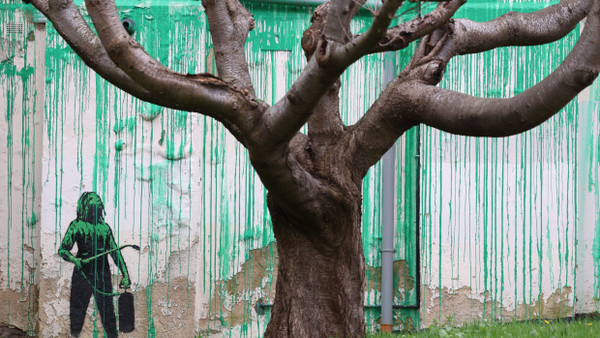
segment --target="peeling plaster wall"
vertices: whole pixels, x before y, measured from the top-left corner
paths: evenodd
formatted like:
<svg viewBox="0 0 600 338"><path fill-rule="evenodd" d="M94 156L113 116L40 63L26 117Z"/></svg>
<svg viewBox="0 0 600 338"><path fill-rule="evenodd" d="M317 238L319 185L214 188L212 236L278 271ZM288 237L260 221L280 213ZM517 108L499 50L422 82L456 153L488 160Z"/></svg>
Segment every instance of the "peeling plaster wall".
<svg viewBox="0 0 600 338"><path fill-rule="evenodd" d="M577 179L579 183L577 193L577 217L578 221L577 228L578 233L577 240L577 293L576 312L581 313L598 312L600 308L600 180L600 120L599 116L600 106L600 81L597 82L579 96L579 120L580 132L578 136L578 156Z"/></svg>
<svg viewBox="0 0 600 338"><path fill-rule="evenodd" d="M8 322L29 332L34 332L36 324L39 274L39 230L41 191L40 187L41 167L41 126L43 113L44 74L43 54L45 37L42 31L32 23L32 12L16 7L0 5L0 163L0 298L2 302L0 309L0 323Z"/></svg>
<svg viewBox="0 0 600 338"><path fill-rule="evenodd" d="M23 33L0 29L0 140L8 140L0 146L0 298L0 324L8 323L48 338L69 334L69 299L73 266L56 254L68 225L75 218L76 202L83 191L95 191L104 199L107 220L118 244L138 244L142 251L122 250L134 286L136 329L123 337L166 336L260 336L270 317L270 308L257 309L257 303L273 303L277 273L277 255L263 188L243 148L223 128L209 118L166 109L138 101L107 84L81 62L50 25L33 24L34 10L29 5L0 4L0 28L7 23L23 23ZM453 136L428 128L414 129L405 134L396 144L395 304L416 305L418 287L421 292L421 310L395 310L395 329L413 329L448 320L457 323L483 318L504 320L570 316L597 310L600 285L600 207L598 166L600 155L599 88L598 83L547 123L523 135L502 139L478 139ZM158 0L149 2L119 1L121 15L136 21L136 37L153 57L175 70L192 73L215 70L208 25L199 2ZM310 7L274 5L254 1L246 3L256 19L256 29L248 36L247 57L258 95L270 104L282 96L306 63L299 42L311 13ZM553 70L575 43L577 31L560 41L545 47L500 49L482 55L461 57L451 63L441 86L481 96L496 97L517 94ZM384 88L389 70L399 71L413 53L409 49L399 53L367 56L343 74L341 106L345 123L354 123ZM365 319L370 330L378 330L380 288L381 263L380 164L375 165L364 180L363 241L366 262ZM509 10L533 10L549 2L474 1L457 14L483 21ZM83 333L85 337L104 336L98 311L89 305ZM365 11L352 23L355 31L364 30L372 16ZM118 284L117 268L112 265L113 286ZM417 283L418 268L423 273L420 287Z"/></svg>
<svg viewBox="0 0 600 338"><path fill-rule="evenodd" d="M593 193L597 183L598 113L597 94L589 96L591 103L575 100L554 117L539 127L518 136L496 139L481 139L449 135L431 128L424 128L422 142L423 156L421 214L422 239L421 244L423 283L422 325L427 326L435 322L493 319L506 320L574 316L576 307L583 313L596 311L598 296L589 294L597 275L591 276L588 270L596 271L591 255L598 214L598 195ZM579 31L575 31L554 44L529 48L503 48L480 55L459 57L450 64L441 86L484 97L502 97L515 95L530 87L556 68L575 43ZM458 15L478 20L488 20L514 8L517 4L489 6L475 4L462 9ZM522 10L534 9L531 4L522 4ZM581 170L589 174L583 179ZM580 273L587 281L581 282Z"/></svg>

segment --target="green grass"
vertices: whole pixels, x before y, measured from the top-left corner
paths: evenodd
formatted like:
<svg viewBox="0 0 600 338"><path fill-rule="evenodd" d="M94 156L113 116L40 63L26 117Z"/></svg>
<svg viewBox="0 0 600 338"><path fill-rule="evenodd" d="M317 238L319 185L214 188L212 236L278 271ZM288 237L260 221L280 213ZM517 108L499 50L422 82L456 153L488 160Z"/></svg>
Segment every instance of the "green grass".
<svg viewBox="0 0 600 338"><path fill-rule="evenodd" d="M539 320L523 322L506 323L488 322L478 322L457 326L446 324L440 326L434 325L427 329L415 333L393 334L380 334L368 335L369 338L426 337L545 337L583 337L587 338L600 337L600 317L597 315L593 316L588 316L571 320Z"/></svg>

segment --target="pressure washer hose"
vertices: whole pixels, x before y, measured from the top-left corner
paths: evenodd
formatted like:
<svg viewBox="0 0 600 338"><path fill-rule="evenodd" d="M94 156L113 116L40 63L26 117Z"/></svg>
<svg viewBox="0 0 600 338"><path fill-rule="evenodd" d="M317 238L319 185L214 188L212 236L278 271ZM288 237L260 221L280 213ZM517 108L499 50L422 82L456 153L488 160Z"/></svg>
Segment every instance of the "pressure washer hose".
<svg viewBox="0 0 600 338"><path fill-rule="evenodd" d="M139 252L140 246L133 244L128 244L96 255L85 259L81 260L82 263L87 263L91 261L113 252L121 250L127 247L131 247ZM107 293L97 289L91 282L87 277L85 273L75 265L79 270L82 275L86 281L92 288L95 292L102 295L114 297L115 296L119 296L123 293L116 292L112 293Z"/></svg>

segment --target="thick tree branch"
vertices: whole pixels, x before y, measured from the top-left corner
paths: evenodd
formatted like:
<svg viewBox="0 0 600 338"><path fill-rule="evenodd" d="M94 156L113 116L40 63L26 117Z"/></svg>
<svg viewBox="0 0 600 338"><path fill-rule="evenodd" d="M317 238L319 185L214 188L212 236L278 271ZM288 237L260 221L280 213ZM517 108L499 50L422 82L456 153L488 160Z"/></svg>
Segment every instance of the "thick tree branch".
<svg viewBox="0 0 600 338"><path fill-rule="evenodd" d="M150 101L151 97L150 93L136 83L125 73L115 65L106 52L99 39L86 23L78 9L71 0L51 0L47 2L42 0L32 0L32 4L50 20L57 31L69 45L82 59L87 65L108 81L135 96L144 100Z"/></svg>
<svg viewBox="0 0 600 338"><path fill-rule="evenodd" d="M239 89L246 92L249 98L255 99L256 97L250 76L247 62L244 50L244 46L247 39L248 32L254 28L254 20L252 16L242 4L236 0L203 0L202 4L206 11L207 16L215 53L215 57L216 65L219 77L225 81L232 84Z"/></svg>
<svg viewBox="0 0 600 338"><path fill-rule="evenodd" d="M29 4L30 3L35 7L43 14L47 17L48 17L49 9L49 5L48 0L26 0L22 2Z"/></svg>
<svg viewBox="0 0 600 338"><path fill-rule="evenodd" d="M395 142L402 134L416 124L416 120L407 114L403 113L402 109L410 107L416 103L408 101L398 84L402 82L398 79L394 79L386 88L361 119L354 125L349 128L349 132L351 139L350 154L354 168L354 175L358 178L362 179L366 174L369 168L378 162L384 154Z"/></svg>
<svg viewBox="0 0 600 338"><path fill-rule="evenodd" d="M323 33L327 40L343 44L348 42L351 38L350 29L350 22L367 0L332 0L327 3L329 7L327 10L327 18Z"/></svg>
<svg viewBox="0 0 600 338"><path fill-rule="evenodd" d="M177 73L165 67L148 55L142 47L132 38L127 34L120 21L115 4L110 0L87 0L86 5L99 37L110 58L135 81L156 96L174 101L186 106L195 108L194 110L215 118L220 121L228 121L238 127L242 133L249 128L248 119L239 111L249 111L259 106L255 103L250 101L239 91L231 88L226 82L211 75L203 74L194 75Z"/></svg>
<svg viewBox="0 0 600 338"><path fill-rule="evenodd" d="M476 22L466 19L458 19L451 23L452 35L451 43L447 44L440 56L447 61L455 55L477 53L505 46L521 46L545 44L558 40L573 30L576 26L587 14L593 0L563 0L558 4L530 13L521 13L511 12L488 22Z"/></svg>
<svg viewBox="0 0 600 338"><path fill-rule="evenodd" d="M452 1L440 2L432 12L422 17L416 18L408 22L403 23L387 30L385 37L368 53L390 51L394 51L406 48L412 42L422 37L447 24L456 11L467 1L465 0L450 0Z"/></svg>
<svg viewBox="0 0 600 338"><path fill-rule="evenodd" d="M267 111L262 118L262 128L254 133L261 138L256 140L267 146L289 141L303 125L307 122L321 98L347 68L360 57L359 53L368 51L383 36L402 0L387 0L375 18L373 24L365 36L359 39L359 48L353 47L354 41L343 44L328 40L325 33L320 37L310 37L315 47L306 49L315 51L307 65L285 96ZM339 16L326 14L327 20L324 25L326 30L331 24L329 20L339 23ZM335 7L335 5L346 4L342 1L329 5ZM352 15L352 11L348 11L345 15Z"/></svg>
<svg viewBox="0 0 600 338"><path fill-rule="evenodd" d="M344 129L344 124L340 116L339 97L340 86L341 84L339 80L333 85L332 85L321 99L315 108L313 113L308 121L308 135L313 143L330 142L332 138L335 138L340 136Z"/></svg>
<svg viewBox="0 0 600 338"><path fill-rule="evenodd" d="M482 99L435 87L442 77L451 49L461 45L454 42L455 34L447 29L440 29L422 40L410 64L397 79L391 82L376 102L359 122L351 128L358 174L364 174L368 168L377 162L399 136L412 126L420 122L454 133L478 136L501 136L515 134L535 127L557 112L596 77L599 64L598 59L598 28L592 28L597 24L592 20L586 27L586 31L569 56L556 71L540 83L522 94L510 99ZM541 22L548 21L550 26L547 31L538 26L537 32L543 36L541 41L553 41L567 34L589 10L585 1L569 1L544 9L539 13L524 14L530 22L535 18ZM508 44L524 44L534 38L532 27L521 25L525 33L517 37L501 30L496 40ZM566 21L557 19L566 8L574 15ZM473 35L468 39L462 36L459 41L472 43L474 38L484 42L487 37L477 37ZM556 22L561 22L565 27L559 27ZM494 43L486 46L494 49Z"/></svg>
<svg viewBox="0 0 600 338"><path fill-rule="evenodd" d="M338 79L335 83L320 100L308 121L308 135L313 143L320 143L321 135L328 137L327 135L338 135L343 131L344 125L340 117L339 102L339 96L340 80ZM304 32L302 40L302 46L308 61L314 53L316 46L314 42L315 37L320 37L323 33L325 23L329 8L329 1L316 9L311 20L311 26Z"/></svg>
<svg viewBox="0 0 600 338"><path fill-rule="evenodd" d="M588 17L582 34L573 49L558 68L542 81L519 95L506 99L493 99L479 98L428 85L419 80L405 83L401 88L410 97L410 101L421 105L412 109L420 122L451 133L473 136L507 136L523 132L541 124L560 110L581 91L594 81L600 71L600 1L595 1Z"/></svg>
<svg viewBox="0 0 600 338"><path fill-rule="evenodd" d="M32 4L50 20L57 31L61 36L86 64L102 77L117 87L142 100L170 108L196 112L198 107L187 105L183 102L173 101L168 97L154 95L134 81L111 60L98 37L90 28L73 2L69 0L32 0ZM219 119L233 135L244 145L245 142L240 130L230 121L225 118Z"/></svg>

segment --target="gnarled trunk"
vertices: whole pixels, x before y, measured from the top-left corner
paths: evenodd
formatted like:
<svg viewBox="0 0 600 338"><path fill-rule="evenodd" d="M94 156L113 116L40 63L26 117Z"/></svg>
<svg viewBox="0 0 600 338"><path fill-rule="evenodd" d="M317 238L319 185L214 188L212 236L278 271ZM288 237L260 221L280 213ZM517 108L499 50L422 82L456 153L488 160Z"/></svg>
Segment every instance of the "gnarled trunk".
<svg viewBox="0 0 600 338"><path fill-rule="evenodd" d="M271 213L279 257L278 276L273 313L265 334L266 337L362 337L365 333L363 306L364 260L361 235L361 201L360 193L358 197L349 198L335 206L330 199L321 203L329 210L321 210L322 217L320 225L305 221L294 221L269 195L268 204Z"/></svg>

